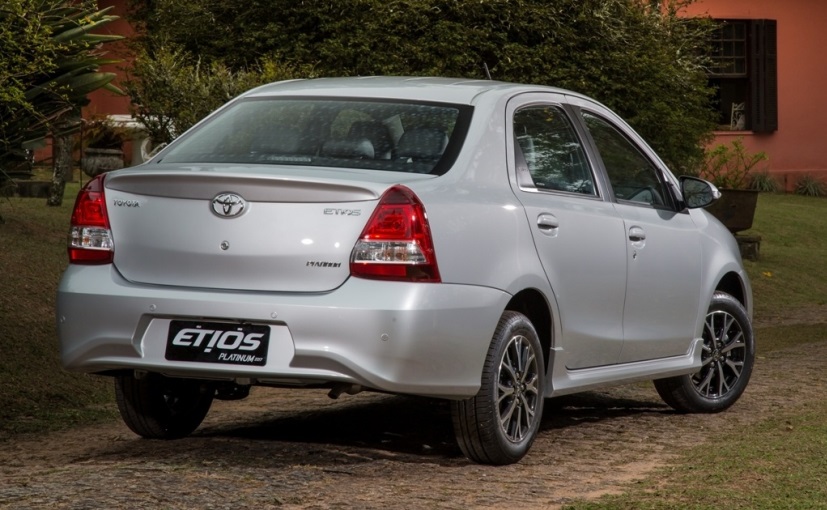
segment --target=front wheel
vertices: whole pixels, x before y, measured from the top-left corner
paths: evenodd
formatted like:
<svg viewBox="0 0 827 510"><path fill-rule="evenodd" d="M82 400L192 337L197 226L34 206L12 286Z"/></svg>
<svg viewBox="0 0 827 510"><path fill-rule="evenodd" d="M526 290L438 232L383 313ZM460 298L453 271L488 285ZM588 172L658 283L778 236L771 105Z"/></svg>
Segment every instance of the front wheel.
<svg viewBox="0 0 827 510"><path fill-rule="evenodd" d="M452 418L455 434L461 450L470 460L481 463L500 465L515 463L525 455L536 437L542 416L544 400L543 396L545 376L542 351L536 331L528 318L518 312L506 311L501 318L492 339L483 369L481 387L477 395L470 399L452 402Z"/></svg>
<svg viewBox="0 0 827 510"><path fill-rule="evenodd" d="M175 439L185 437L194 431L202 422L211 406L216 390L213 384L198 380L171 378L154 373L149 373L138 379L131 373L115 377L116 398L119 410L124 421L131 430L142 437L152 439Z"/></svg>
<svg viewBox="0 0 827 510"><path fill-rule="evenodd" d="M747 314L740 302L731 295L715 291L706 316L703 332L702 363L701 370L692 374L653 381L660 396L669 405L680 412L718 412L728 408L735 403L744 391L750 378L754 363L755 353L754 337L751 323Z"/></svg>

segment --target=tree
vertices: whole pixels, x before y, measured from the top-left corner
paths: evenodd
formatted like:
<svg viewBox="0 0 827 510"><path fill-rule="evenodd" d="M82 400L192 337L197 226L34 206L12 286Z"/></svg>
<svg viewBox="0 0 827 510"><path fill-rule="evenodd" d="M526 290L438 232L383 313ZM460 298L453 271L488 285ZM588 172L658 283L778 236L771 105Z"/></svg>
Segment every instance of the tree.
<svg viewBox="0 0 827 510"><path fill-rule="evenodd" d="M280 65L268 58L261 59L256 66L234 70L219 60L206 63L178 47L171 44L153 49L138 48L132 70L133 76L124 84L131 99L134 117L142 123L151 141L155 144L165 144L232 98L256 86L269 82L303 76L313 76L312 70L306 70L302 73L286 65Z"/></svg>
<svg viewBox="0 0 827 510"><path fill-rule="evenodd" d="M694 170L703 158L702 144L715 126L709 103L711 93L704 70L704 49L711 24L707 21L680 17L678 11L693 0L674 0L662 3L652 0L352 0L337 2L326 0L249 0L241 3L218 0L134 0L133 21L144 29L140 45L151 50L171 43L185 54L198 55L203 66L218 62L232 70L245 69L266 55L295 69L310 69L323 76L364 75L432 75L484 78L486 65L495 79L561 86L593 96L625 117L648 140L674 170L682 172Z"/></svg>
<svg viewBox="0 0 827 510"><path fill-rule="evenodd" d="M25 142L45 137L69 115L85 102L89 93L102 87L119 92L111 83L115 73L99 73L100 65L116 62L104 58L100 48L103 43L122 38L118 36L92 34L94 30L117 18L107 14L109 9L98 10L94 0L73 1L69 0L5 0L0 10L0 109L0 169L25 156Z"/></svg>

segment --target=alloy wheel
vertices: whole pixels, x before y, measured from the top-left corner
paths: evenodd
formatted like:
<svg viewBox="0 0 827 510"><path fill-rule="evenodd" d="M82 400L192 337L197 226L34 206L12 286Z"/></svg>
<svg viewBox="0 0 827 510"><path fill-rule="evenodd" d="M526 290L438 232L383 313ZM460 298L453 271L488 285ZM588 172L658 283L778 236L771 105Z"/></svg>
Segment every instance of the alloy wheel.
<svg viewBox="0 0 827 510"><path fill-rule="evenodd" d="M724 311L712 311L706 317L703 336L702 369L692 377L694 388L701 396L709 398L718 398L726 396L736 384L741 376L747 354L747 346L744 340L744 333L742 325L734 316Z"/></svg>
<svg viewBox="0 0 827 510"><path fill-rule="evenodd" d="M534 422L538 418L536 414L540 391L537 384L538 378L538 364L536 354L527 338L521 335L515 335L508 343L500 363L496 399L501 429L508 440L515 443L523 440L530 431Z"/></svg>

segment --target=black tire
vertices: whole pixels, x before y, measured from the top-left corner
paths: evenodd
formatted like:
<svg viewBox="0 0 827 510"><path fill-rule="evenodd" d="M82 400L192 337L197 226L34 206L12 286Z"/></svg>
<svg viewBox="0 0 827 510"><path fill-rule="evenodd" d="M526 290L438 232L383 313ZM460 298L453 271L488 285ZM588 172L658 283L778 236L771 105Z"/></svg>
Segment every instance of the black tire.
<svg viewBox="0 0 827 510"><path fill-rule="evenodd" d="M189 435L200 425L210 408L215 394L215 385L198 380L170 378L154 373L150 373L138 379L131 373L115 377L115 386L117 403L121 416L128 427L137 434L147 439L177 439Z"/></svg>
<svg viewBox="0 0 827 510"><path fill-rule="evenodd" d="M501 465L518 462L527 453L537 434L542 417L544 399L545 369L541 347L537 334L531 322L521 313L506 311L501 318L493 336L483 369L480 391L474 398L452 402L452 419L456 438L462 452L471 460L479 463Z"/></svg>
<svg viewBox="0 0 827 510"><path fill-rule="evenodd" d="M748 383L753 369L755 354L754 336L751 322L742 304L731 295L715 291L706 316L703 334L702 368L696 373L687 375L655 380L654 385L662 399L674 409L681 412L710 413L719 412L730 407L740 398Z"/></svg>

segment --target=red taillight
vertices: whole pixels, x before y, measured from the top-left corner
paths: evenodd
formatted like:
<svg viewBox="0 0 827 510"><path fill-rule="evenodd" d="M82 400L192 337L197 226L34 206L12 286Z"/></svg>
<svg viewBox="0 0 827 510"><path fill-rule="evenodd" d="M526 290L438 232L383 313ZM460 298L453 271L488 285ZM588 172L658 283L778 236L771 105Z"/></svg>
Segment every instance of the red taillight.
<svg viewBox="0 0 827 510"><path fill-rule="evenodd" d="M71 263L80 264L104 264L113 262L114 249L107 211L103 182L105 175L101 174L90 181L82 188L77 197L72 214L68 250L69 259Z"/></svg>
<svg viewBox="0 0 827 510"><path fill-rule="evenodd" d="M357 277L402 281L432 282L437 283L441 281L437 265L430 229L424 207L415 194L405 186L397 185L386 191L362 233L353 250L350 266L351 274Z"/></svg>

